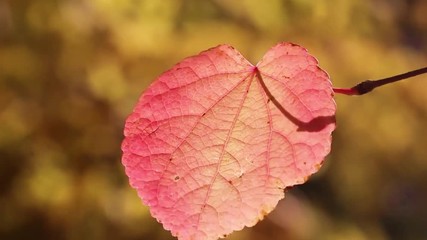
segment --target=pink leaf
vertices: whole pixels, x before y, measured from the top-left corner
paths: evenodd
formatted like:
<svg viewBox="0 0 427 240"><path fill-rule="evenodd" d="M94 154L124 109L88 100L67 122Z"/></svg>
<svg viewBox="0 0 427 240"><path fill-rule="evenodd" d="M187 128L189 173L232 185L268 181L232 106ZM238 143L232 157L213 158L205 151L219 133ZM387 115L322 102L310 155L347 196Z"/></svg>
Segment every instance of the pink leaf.
<svg viewBox="0 0 427 240"><path fill-rule="evenodd" d="M221 45L184 60L162 75L144 92L125 124L125 138L122 145L123 155L122 161L131 184L138 192L144 203L150 207L151 214L178 238L183 240L216 239L247 226L253 226L274 208L283 197L285 188L305 182L309 176L318 170L324 158L330 152L331 134L335 127L335 104L332 97L333 93L328 75L318 67L318 62L302 47L288 43L282 43L272 48L255 67L231 46Z"/></svg>

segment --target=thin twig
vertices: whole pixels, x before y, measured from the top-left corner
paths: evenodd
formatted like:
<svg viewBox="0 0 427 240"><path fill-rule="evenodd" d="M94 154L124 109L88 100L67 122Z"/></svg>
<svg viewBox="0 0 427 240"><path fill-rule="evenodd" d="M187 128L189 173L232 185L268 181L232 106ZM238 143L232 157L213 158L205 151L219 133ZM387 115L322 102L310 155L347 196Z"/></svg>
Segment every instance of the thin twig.
<svg viewBox="0 0 427 240"><path fill-rule="evenodd" d="M377 80L367 80L358 84L355 86L351 88L333 88L334 92L337 93L348 95L362 95L370 92L376 88L387 84L406 79L419 75L427 73L427 67L426 67L419 69L402 74L401 74L386 78Z"/></svg>

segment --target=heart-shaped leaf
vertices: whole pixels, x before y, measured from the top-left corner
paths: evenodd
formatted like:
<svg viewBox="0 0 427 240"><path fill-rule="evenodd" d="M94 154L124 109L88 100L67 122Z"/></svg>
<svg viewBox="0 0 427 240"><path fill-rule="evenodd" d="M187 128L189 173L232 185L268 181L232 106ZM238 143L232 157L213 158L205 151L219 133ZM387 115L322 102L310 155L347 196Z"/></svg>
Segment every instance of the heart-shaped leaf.
<svg viewBox="0 0 427 240"><path fill-rule="evenodd" d="M335 127L335 106L331 84L328 75L318 67L318 62L302 47L288 43L281 43L269 50L255 67L231 46L221 45L184 60L160 76L142 95L132 113L127 119L125 127L125 138L122 145L123 155L122 161L131 184L138 192L144 203L150 207L151 214L169 230L181 240L216 239L247 226L252 226L274 209L280 199L284 198L284 188L303 183L312 174L318 170L324 158L330 152L331 134Z"/></svg>

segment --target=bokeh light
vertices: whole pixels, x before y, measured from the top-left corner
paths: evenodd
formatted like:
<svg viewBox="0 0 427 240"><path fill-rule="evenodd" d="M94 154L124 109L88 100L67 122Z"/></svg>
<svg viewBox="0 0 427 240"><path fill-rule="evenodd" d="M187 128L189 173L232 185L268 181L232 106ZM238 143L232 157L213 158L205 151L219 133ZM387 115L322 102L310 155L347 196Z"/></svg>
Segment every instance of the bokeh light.
<svg viewBox="0 0 427 240"><path fill-rule="evenodd" d="M231 44L255 64L271 46L281 41L290 41L304 46L319 59L321 67L329 73L335 87L350 87L363 80L381 78L427 66L427 2L422 0L389 1L385 0L320 0L316 1L298 0L203 0L53 0L35 1L2 0L0 4L0 239L53 239L57 240L94 239L174 239L150 214L128 182L120 162L123 124L142 91L159 75L183 58L223 43ZM338 127L334 134L332 151L322 169L305 184L290 189L275 211L256 226L232 234L227 239L355 240L370 239L427 239L427 75L415 79L381 88L363 97L336 96Z"/></svg>

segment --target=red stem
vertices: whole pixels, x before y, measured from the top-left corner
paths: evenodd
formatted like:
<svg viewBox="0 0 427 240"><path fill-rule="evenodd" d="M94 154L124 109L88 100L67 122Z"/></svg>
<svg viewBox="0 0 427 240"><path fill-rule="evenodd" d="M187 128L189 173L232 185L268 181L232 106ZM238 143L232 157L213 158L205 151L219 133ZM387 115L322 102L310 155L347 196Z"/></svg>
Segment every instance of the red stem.
<svg viewBox="0 0 427 240"><path fill-rule="evenodd" d="M419 69L402 74L401 74L386 78L377 80L369 80L362 82L351 88L333 88L334 92L337 93L348 95L362 95L370 92L376 88L387 84L402 80L413 77L419 75L427 73L427 67L426 67Z"/></svg>

